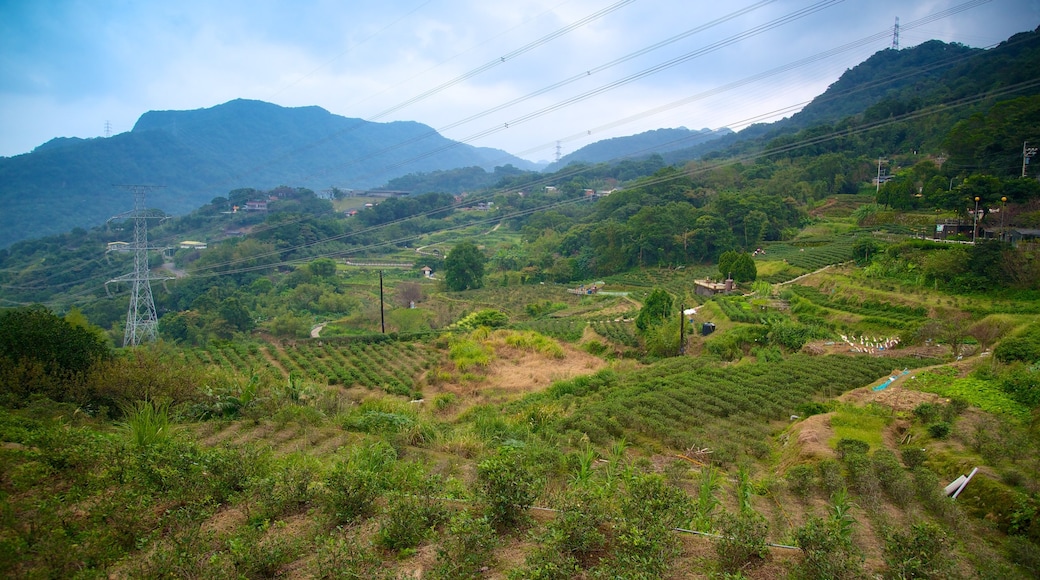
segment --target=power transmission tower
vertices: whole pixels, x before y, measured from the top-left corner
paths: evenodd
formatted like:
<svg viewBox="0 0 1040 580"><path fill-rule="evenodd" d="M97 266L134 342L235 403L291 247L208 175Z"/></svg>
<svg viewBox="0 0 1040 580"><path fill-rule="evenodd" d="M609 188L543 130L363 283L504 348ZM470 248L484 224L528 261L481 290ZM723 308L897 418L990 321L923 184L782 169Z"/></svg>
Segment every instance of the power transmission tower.
<svg viewBox="0 0 1040 580"><path fill-rule="evenodd" d="M900 30L899 17L895 17L895 23L893 28L892 49L899 51L900 48L899 43L899 34Z"/></svg>
<svg viewBox="0 0 1040 580"><path fill-rule="evenodd" d="M105 137L107 138L111 136L111 125L110 121L106 120L105 122L104 129Z"/></svg>
<svg viewBox="0 0 1040 580"><path fill-rule="evenodd" d="M556 144L555 153L555 162L559 162L561 158L561 142L557 140Z"/></svg>
<svg viewBox="0 0 1040 580"><path fill-rule="evenodd" d="M165 215L161 212L145 209L145 199L147 191L158 186L142 185L122 185L134 194L134 210L112 217L109 222L118 219L134 219L134 242L128 245L125 251L134 252L134 272L109 280L106 284L114 283L129 282L132 287L124 334L123 346L136 346L146 341L154 341L157 337L157 316L150 284L150 280L163 280L174 279L169 276L152 276L148 263L148 250L165 250L165 248L150 247L147 238L147 219L164 219Z"/></svg>

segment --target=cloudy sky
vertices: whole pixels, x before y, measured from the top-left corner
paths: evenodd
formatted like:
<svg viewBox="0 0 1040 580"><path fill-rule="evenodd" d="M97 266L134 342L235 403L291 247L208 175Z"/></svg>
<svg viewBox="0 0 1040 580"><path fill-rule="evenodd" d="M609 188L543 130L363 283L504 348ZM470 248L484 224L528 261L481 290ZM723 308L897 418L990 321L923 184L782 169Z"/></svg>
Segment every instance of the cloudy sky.
<svg viewBox="0 0 1040 580"><path fill-rule="evenodd" d="M23 154L56 136L91 138L129 131L144 111L208 108L236 98L263 100L288 107L317 105L339 115L376 121L417 120L469 144L499 148L531 160L552 160L558 144L563 155L593 141L664 127L731 128L788 115L874 52L890 47L896 17L900 22L899 46L906 48L934 38L984 48L1040 25L1040 0L733 0L321 0L293 2L254 0L181 0L174 2L95 0L0 0L0 156Z"/></svg>

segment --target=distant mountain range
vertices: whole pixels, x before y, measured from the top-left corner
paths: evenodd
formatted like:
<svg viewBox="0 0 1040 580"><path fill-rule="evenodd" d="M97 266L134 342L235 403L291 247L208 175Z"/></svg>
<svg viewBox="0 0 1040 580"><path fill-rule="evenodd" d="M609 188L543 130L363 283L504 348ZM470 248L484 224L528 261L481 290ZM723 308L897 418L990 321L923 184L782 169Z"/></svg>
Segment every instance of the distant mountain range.
<svg viewBox="0 0 1040 580"><path fill-rule="evenodd" d="M733 133L729 128L714 130L705 128L698 131L680 127L653 130L634 135L603 140L585 146L553 163L546 167L544 171L554 171L573 162L598 163L629 158L644 157L655 153L659 154L688 148L694 145L702 144Z"/></svg>
<svg viewBox="0 0 1040 580"><path fill-rule="evenodd" d="M476 148L444 138L429 127L415 122L374 123L334 115L318 107L285 108L260 101L236 100L212 108L189 111L154 111L143 114L131 132L99 139L54 139L28 154L0 159L0 248L21 240L97 225L132 207L132 196L116 184L153 184L165 186L150 193L148 205L173 214L186 213L238 187L268 189L282 184L314 189L375 187L392 181L406 186L410 175L479 167L486 171L509 165L522 170L539 170L536 165L496 149ZM726 157L740 154L802 130L828 131L896 117L925 108L999 92L999 98L1037 94L1036 71L1040 61L1040 29L1016 35L990 51L932 41L904 50L883 49L847 72L797 114L772 124L755 124L737 133L727 130L663 129L592 143L547 168L551 171L571 162L597 163L658 154L669 164L710 155ZM919 121L907 134L881 135L859 145L872 152L922 148L937 150L954 123L993 103L983 98L974 107L960 108ZM473 175L474 184L500 177ZM1020 147L1018 136L999 147Z"/></svg>
<svg viewBox="0 0 1040 580"><path fill-rule="evenodd" d="M233 189L244 187L267 189L281 185L315 189L376 187L399 175L462 167L480 167L488 170L509 164L522 169L538 169L534 164L496 149L478 148L444 138L428 126L414 122L376 123L334 115L319 107L286 108L261 101L236 100L207 109L184 111L150 111L141 116L132 131L103 139L56 138L25 154L0 160L0 248L17 241L100 224L110 217L132 208L132 196L117 184L151 184L164 186L149 193L148 205L173 214L186 213Z"/></svg>

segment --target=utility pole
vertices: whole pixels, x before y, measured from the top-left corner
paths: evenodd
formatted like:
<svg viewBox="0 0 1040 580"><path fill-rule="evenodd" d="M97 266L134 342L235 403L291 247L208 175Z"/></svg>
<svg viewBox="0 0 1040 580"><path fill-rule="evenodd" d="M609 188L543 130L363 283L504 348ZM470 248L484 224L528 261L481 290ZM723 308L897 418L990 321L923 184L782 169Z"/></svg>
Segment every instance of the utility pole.
<svg viewBox="0 0 1040 580"><path fill-rule="evenodd" d="M684 334L685 328L685 305L680 303L680 314L679 318L680 326L679 339L680 337L678 353L681 355L685 353L685 338Z"/></svg>
<svg viewBox="0 0 1040 580"><path fill-rule="evenodd" d="M1028 147L1028 141L1023 141L1022 166L1022 170L1021 177L1027 177L1027 167L1030 159L1036 155L1038 151L1038 147Z"/></svg>
<svg viewBox="0 0 1040 580"><path fill-rule="evenodd" d="M383 277L383 271L381 270L379 271L380 291L380 308L381 328L381 332L385 334L384 304Z"/></svg>
<svg viewBox="0 0 1040 580"><path fill-rule="evenodd" d="M123 346L137 346L146 341L153 342L157 337L157 316L150 284L150 280L163 280L174 279L170 276L152 276L148 263L148 250L162 250L166 248L150 247L147 238L147 219L165 219L165 215L161 212L148 211L145 206L146 191L159 186L143 185L125 185L134 195L134 210L111 218L109 222L118 219L134 219L134 242L127 247L127 251L134 252L134 272L106 281L105 285L112 283L129 282L132 288L124 332Z"/></svg>

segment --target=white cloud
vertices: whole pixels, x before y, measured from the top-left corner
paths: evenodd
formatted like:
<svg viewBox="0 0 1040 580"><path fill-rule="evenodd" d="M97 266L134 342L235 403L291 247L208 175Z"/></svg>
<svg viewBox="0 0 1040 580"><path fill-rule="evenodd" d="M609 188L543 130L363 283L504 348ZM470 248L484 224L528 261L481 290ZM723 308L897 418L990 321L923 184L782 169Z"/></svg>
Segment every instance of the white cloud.
<svg viewBox="0 0 1040 580"><path fill-rule="evenodd" d="M0 11L0 156L23 153L55 136L99 137L107 120L124 131L146 110L206 108L236 98L254 98L289 106L317 105L344 116L368 118L492 62L613 4L618 0L548 0L505 2L469 0L387 0L377 3L318 1L289 4L272 1L145 3L135 5L101 0L87 4L66 0L38 7L36 3L6 3ZM959 0L845 2L567 107L494 133L472 144L518 152L540 147L530 158L551 158L555 141L698 94L878 32L882 37L871 45L761 81L717 94L586 137L589 141L667 126L716 128L811 98L837 79L840 73L891 43L887 34L898 15L904 24L960 4ZM440 128L624 56L754 3L692 2L685 0L639 0L380 119L408 119ZM450 137L463 138L600 87L634 73L742 33L815 3L811 0L782 0L571 84L447 132ZM1037 0L999 0L903 33L903 47L934 38L983 47L1038 25L1040 10Z"/></svg>

